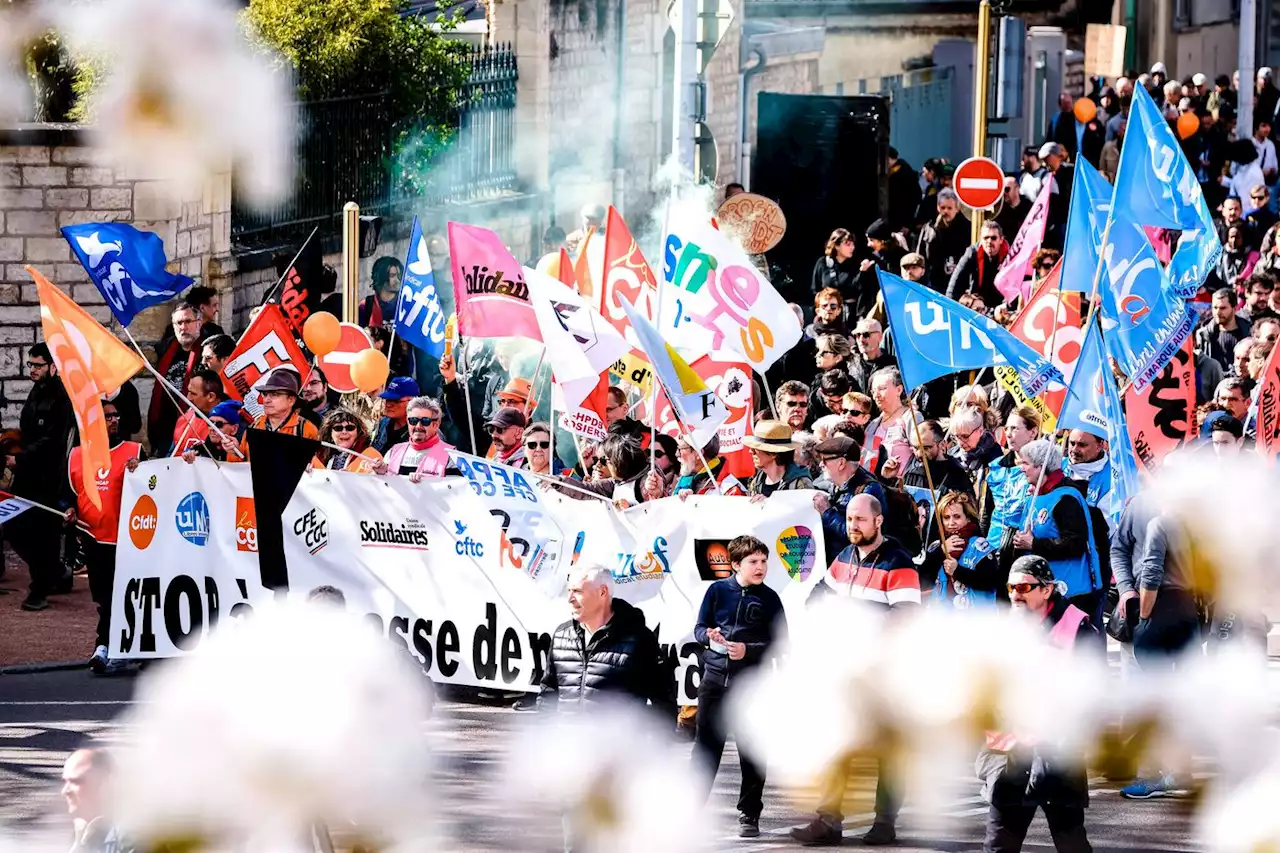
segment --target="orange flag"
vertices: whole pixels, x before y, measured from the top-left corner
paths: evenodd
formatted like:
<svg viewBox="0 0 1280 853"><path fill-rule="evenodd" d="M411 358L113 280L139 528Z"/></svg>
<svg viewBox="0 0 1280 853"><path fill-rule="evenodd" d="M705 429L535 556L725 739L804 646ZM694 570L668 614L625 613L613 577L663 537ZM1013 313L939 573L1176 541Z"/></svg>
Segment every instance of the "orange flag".
<svg viewBox="0 0 1280 853"><path fill-rule="evenodd" d="M142 358L123 343L33 267L27 265L26 269L35 281L40 302L44 338L71 402L79 431L85 471L111 471L110 445L101 396L115 391L144 366ZM88 496L93 505L100 508L101 499L97 489L88 489Z"/></svg>
<svg viewBox="0 0 1280 853"><path fill-rule="evenodd" d="M1154 471L1168 453L1196 437L1195 423L1196 373L1192 338L1188 337L1183 346L1144 390L1131 389L1125 394L1124 403L1131 441L1137 458L1147 472ZM1259 431L1259 447L1263 443Z"/></svg>
<svg viewBox="0 0 1280 853"><path fill-rule="evenodd" d="M562 246L559 251L559 259L557 271L557 276L559 281L568 287L577 290L577 282L575 265L566 248Z"/></svg>
<svg viewBox="0 0 1280 853"><path fill-rule="evenodd" d="M619 360L612 372L620 378L644 389L647 393L651 377L648 361L640 347L619 300L624 297L648 319L656 323L657 280L622 217L614 207L610 206L607 212L602 285L598 297L600 312L633 346L630 354Z"/></svg>
<svg viewBox="0 0 1280 853"><path fill-rule="evenodd" d="M578 249L578 255L573 267L573 273L578 292L584 296L591 297L595 291L589 268L588 249L596 232L595 226L590 226Z"/></svg>
<svg viewBox="0 0 1280 853"><path fill-rule="evenodd" d="M1276 346L1272 351L1268 358L1261 380L1262 387L1258 395L1256 425L1256 445L1259 453L1268 458L1275 456L1280 450L1280 362L1277 358L1280 346Z"/></svg>

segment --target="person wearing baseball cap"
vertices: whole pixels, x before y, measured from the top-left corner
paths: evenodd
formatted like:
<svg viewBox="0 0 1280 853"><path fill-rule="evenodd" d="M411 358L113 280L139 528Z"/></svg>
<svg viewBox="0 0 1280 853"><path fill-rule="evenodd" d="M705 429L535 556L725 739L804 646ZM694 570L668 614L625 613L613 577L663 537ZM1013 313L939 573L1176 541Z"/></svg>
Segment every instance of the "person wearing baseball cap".
<svg viewBox="0 0 1280 853"><path fill-rule="evenodd" d="M748 485L748 494L753 502L760 502L777 491L813 489L813 482L808 469L795 462L795 450L801 446L794 441L792 428L784 422L775 420L761 420L754 428L754 435L743 438L743 443L751 453L752 460L757 470Z"/></svg>
<svg viewBox="0 0 1280 853"><path fill-rule="evenodd" d="M1021 737L1018 732L988 731L975 768L984 783L983 795L989 804L985 830L990 850L1019 851L1037 809L1043 810L1057 850L1086 851L1091 849L1083 823L1089 795L1084 754L1065 755L1059 750L1042 755L1041 745ZM1074 648L1094 648L1098 632L1085 613L1066 601L1048 560L1031 554L1013 561L1007 584L1013 611L1038 621L1047 632L1050 645L1069 653Z"/></svg>
<svg viewBox="0 0 1280 853"><path fill-rule="evenodd" d="M257 417L250 428L283 433L318 440L319 434L315 425L301 416L299 402L301 379L298 371L291 365L281 365L271 369L254 384L253 390L258 392L263 414ZM248 431L240 439L239 456L230 448L235 446L234 439L220 432L223 447L228 450L228 462L248 462L250 454L249 450Z"/></svg>
<svg viewBox="0 0 1280 853"><path fill-rule="evenodd" d="M813 497L814 507L821 514L828 564L834 561L848 543L846 511L849 502L856 493L865 492L872 495L884 506L888 501L883 486L861 466L862 448L859 442L845 435L838 434L814 445L813 450L831 484L830 493L819 492Z"/></svg>
<svg viewBox="0 0 1280 853"><path fill-rule="evenodd" d="M391 379L378 398L383 401L382 416L373 435L373 447L384 456L393 445L408 442L407 407L408 401L420 395L419 385L411 377L398 376Z"/></svg>
<svg viewBox="0 0 1280 853"><path fill-rule="evenodd" d="M529 423L523 411L514 407L504 407L497 410L484 426L491 440L488 458L505 465L520 468L527 466L523 444L523 433Z"/></svg>

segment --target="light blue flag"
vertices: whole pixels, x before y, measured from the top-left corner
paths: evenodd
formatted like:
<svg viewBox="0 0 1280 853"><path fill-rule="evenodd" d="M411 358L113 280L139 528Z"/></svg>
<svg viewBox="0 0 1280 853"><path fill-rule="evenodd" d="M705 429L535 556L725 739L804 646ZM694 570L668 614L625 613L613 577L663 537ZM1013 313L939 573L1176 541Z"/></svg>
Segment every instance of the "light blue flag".
<svg viewBox="0 0 1280 853"><path fill-rule="evenodd" d="M1098 262L1102 235L1105 229L1112 198L1112 186L1088 161L1083 159L1074 167L1074 173L1059 283L1060 291L1091 293ZM1104 280L1099 288L1106 288Z"/></svg>
<svg viewBox="0 0 1280 853"><path fill-rule="evenodd" d="M426 241L415 215L405 266L403 282L399 294L396 312L396 332L402 339L438 359L444 354L446 318L439 299Z"/></svg>
<svg viewBox="0 0 1280 853"><path fill-rule="evenodd" d="M1140 225L1183 231L1169 267L1170 282L1180 298L1191 298L1215 265L1222 250L1212 218L1194 169L1187 159L1169 124L1143 87L1135 87L1125 138L1118 165L1116 186L1117 214L1121 208Z"/></svg>
<svg viewBox="0 0 1280 853"><path fill-rule="evenodd" d="M1108 349L1137 389L1142 390L1154 379L1174 355L1194 328L1196 315L1186 302L1176 295L1142 227L1118 209L1115 214L1106 251L1104 281L1101 290L1101 321Z"/></svg>
<svg viewBox="0 0 1280 853"><path fill-rule="evenodd" d="M162 238L151 232L140 231L131 225L122 223L89 223L62 227L61 233L122 326L128 326L137 313L149 307L172 300L193 283L191 277L170 273L165 269L167 261Z"/></svg>
<svg viewBox="0 0 1280 853"><path fill-rule="evenodd" d="M935 292L927 287L878 270L879 281L897 352L900 370L906 387L911 390L933 379L959 371L1004 365L1015 368L1028 394L1034 396L1042 391L1050 381L1065 382L1061 372L1048 361L993 320Z"/></svg>
<svg viewBox="0 0 1280 853"><path fill-rule="evenodd" d="M1086 332L1077 364L1058 423L1058 429L1080 429L1107 441L1111 476L1110 522L1114 526L1124 506L1139 490L1138 463L1132 445L1119 393L1108 359L1101 324L1091 321Z"/></svg>

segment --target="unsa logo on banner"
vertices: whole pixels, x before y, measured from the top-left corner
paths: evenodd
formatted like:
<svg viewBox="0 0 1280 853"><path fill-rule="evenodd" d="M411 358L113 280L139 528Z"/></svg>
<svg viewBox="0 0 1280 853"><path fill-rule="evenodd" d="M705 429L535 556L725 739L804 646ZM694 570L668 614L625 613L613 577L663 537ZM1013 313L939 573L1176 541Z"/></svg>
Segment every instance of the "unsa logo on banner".
<svg viewBox="0 0 1280 853"><path fill-rule="evenodd" d="M237 551L258 552L258 544L256 524L256 510L253 498L236 496L235 527Z"/></svg>
<svg viewBox="0 0 1280 853"><path fill-rule="evenodd" d="M175 518L177 528L182 537L196 546L206 546L210 530L208 504L203 494L197 491L188 494L178 503Z"/></svg>
<svg viewBox="0 0 1280 853"><path fill-rule="evenodd" d="M143 494L138 499L130 513L129 526L130 539L137 550L144 550L148 548L156 534L158 519L158 509L153 499L148 495Z"/></svg>
<svg viewBox="0 0 1280 853"><path fill-rule="evenodd" d="M293 525L293 532L303 543L310 554L314 555L328 544L328 518L320 509L313 508L296 520Z"/></svg>

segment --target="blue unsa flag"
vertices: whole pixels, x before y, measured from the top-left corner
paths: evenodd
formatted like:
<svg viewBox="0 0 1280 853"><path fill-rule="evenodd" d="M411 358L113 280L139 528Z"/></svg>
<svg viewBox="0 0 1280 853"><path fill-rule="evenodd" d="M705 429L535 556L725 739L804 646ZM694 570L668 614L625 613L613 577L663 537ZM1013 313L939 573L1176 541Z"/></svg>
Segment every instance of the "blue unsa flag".
<svg viewBox="0 0 1280 853"><path fill-rule="evenodd" d="M141 231L125 223L90 223L63 227L61 232L118 321L126 328L135 316L144 309L172 300L193 283L191 278L166 271L166 258L163 241L157 234Z"/></svg>
<svg viewBox="0 0 1280 853"><path fill-rule="evenodd" d="M440 301L426 241L419 222L415 216L396 311L396 332L399 337L439 360L444 354L446 319Z"/></svg>
<svg viewBox="0 0 1280 853"><path fill-rule="evenodd" d="M933 379L959 371L1006 365L1014 368L1029 395L1036 396L1052 381L1066 384L1061 372L1048 361L993 320L935 292L927 287L880 270L878 274L887 314L896 344L899 366L905 386L911 390Z"/></svg>

